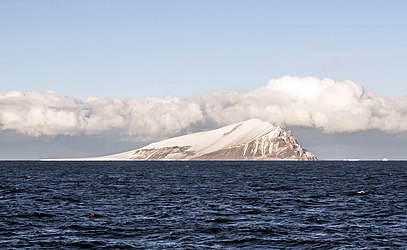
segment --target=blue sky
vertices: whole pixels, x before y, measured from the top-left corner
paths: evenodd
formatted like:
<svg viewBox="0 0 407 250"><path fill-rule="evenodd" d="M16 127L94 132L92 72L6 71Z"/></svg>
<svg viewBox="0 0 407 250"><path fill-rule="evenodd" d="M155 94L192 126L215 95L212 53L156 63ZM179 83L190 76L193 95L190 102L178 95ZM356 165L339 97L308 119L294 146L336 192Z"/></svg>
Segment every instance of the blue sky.
<svg viewBox="0 0 407 250"><path fill-rule="evenodd" d="M52 90L66 95L84 99L89 96L117 97L174 96L189 96L220 90L231 90L246 91L263 85L270 79L285 75L329 77L338 80L350 79L363 85L371 91L387 95L407 95L406 72L405 67L407 60L406 1L263 1L259 0L251 1L85 1L4 1L0 2L0 85L0 93L11 91Z"/></svg>
<svg viewBox="0 0 407 250"><path fill-rule="evenodd" d="M29 158L83 156L111 153L134 148L155 140L217 127L253 118L258 118L293 129L298 140L322 159L363 158L382 158L405 159L407 150L407 0L345 0L339 1L305 0L207 0L203 1L183 0L128 0L80 0L60 1L0 0L0 158Z"/></svg>

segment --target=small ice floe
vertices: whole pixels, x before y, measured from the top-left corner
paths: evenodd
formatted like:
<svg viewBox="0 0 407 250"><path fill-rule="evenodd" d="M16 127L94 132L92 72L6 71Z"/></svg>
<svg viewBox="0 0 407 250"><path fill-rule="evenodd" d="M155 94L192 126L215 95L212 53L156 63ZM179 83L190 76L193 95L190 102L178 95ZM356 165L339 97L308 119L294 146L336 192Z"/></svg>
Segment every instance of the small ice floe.
<svg viewBox="0 0 407 250"><path fill-rule="evenodd" d="M358 190L360 191L354 191L348 192L348 195L353 196L361 196L369 194L367 193L369 192L362 190Z"/></svg>
<svg viewBox="0 0 407 250"><path fill-rule="evenodd" d="M346 158L342 160L345 161L349 161L353 162L360 161L360 159L354 158Z"/></svg>

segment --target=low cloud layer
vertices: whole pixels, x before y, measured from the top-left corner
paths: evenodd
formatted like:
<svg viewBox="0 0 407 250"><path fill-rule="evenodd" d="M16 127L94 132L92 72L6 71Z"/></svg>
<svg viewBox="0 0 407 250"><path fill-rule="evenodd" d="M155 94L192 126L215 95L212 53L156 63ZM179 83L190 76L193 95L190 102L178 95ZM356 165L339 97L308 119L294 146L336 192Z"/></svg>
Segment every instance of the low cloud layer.
<svg viewBox="0 0 407 250"><path fill-rule="evenodd" d="M362 131L372 129L376 129L388 132L400 132L407 131L407 97L387 97L367 92L363 87L351 81L338 82L328 78L322 79L314 77L286 77L270 80L266 86L247 93L216 93L205 98L203 102L204 112L218 123L225 124L254 117L269 121L277 125L314 127L322 129L325 133Z"/></svg>
<svg viewBox="0 0 407 250"><path fill-rule="evenodd" d="M83 101L52 92L32 92L26 93L10 92L0 96L0 130L12 130L29 136L54 135L90 135L118 131L124 135L141 139L171 136L200 127L216 127L254 118L266 120L276 125L314 127L322 129L326 133L363 131L373 129L394 133L407 131L407 97L388 97L367 92L363 87L351 81L338 82L328 78L322 79L314 77L286 77L270 80L266 86L245 93L231 92L219 92L195 98L182 98L174 97L134 99L119 99L91 97Z"/></svg>
<svg viewBox="0 0 407 250"><path fill-rule="evenodd" d="M13 130L23 134L32 136L51 135L90 135L113 131L118 131L126 135L142 138L164 136L178 133L192 124L202 121L204 116L199 105L191 101L173 97L136 99L127 100L91 97L84 101L75 99L51 92L32 92L25 94L17 92L12 92L0 96L0 120L1 130Z"/></svg>

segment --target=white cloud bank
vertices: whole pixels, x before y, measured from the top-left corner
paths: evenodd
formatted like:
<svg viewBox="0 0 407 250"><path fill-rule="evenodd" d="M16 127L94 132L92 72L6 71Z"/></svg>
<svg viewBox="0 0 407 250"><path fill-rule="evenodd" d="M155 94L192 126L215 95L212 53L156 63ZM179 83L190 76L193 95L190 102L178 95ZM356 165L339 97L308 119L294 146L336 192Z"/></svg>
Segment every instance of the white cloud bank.
<svg viewBox="0 0 407 250"><path fill-rule="evenodd" d="M84 134L89 135L118 130L128 135L138 137L149 137L162 136L174 134L189 126L202 120L203 116L199 105L190 101L172 97L158 98L151 98L128 100L101 98L90 97L85 101L81 101L52 92L32 92L25 94L17 92L11 92L0 96L0 120L1 130L13 130L30 136L51 135L79 135Z"/></svg>
<svg viewBox="0 0 407 250"><path fill-rule="evenodd" d="M269 121L278 125L317 127L328 133L339 132L351 132L372 129L376 129L388 132L400 132L407 131L407 97L386 97L367 92L363 87L351 81L338 82L328 78L322 79L314 77L286 77L270 80L266 86L247 93L240 94L236 93L216 93L206 98L203 103L206 114L218 123L225 124L254 117Z"/></svg>
<svg viewBox="0 0 407 250"><path fill-rule="evenodd" d="M317 127L328 133L361 131L371 129L394 133L407 131L407 97L387 97L367 92L364 88L351 81L338 82L328 78L322 79L314 77L286 77L270 80L266 86L246 93L230 92L219 92L197 98L180 98L174 97L134 99L116 99L89 97L86 102L51 92L31 92L27 93L11 92L0 96L0 130L12 130L31 136L52 135L83 135L99 134L115 130L127 135L140 138L162 137L175 135L196 125L205 126L212 123L219 126L237 122L252 118L257 118L269 121L275 125Z"/></svg>

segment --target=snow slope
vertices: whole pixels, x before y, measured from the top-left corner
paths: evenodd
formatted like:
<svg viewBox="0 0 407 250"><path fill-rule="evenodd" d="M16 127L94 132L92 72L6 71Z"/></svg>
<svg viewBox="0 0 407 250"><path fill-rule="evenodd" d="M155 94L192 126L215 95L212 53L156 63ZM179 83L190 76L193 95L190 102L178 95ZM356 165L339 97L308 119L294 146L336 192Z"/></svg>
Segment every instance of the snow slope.
<svg viewBox="0 0 407 250"><path fill-rule="evenodd" d="M247 121L231 125L217 129L173 138L150 144L142 148L101 158L108 160L181 160L199 159L202 160L208 159L215 160L254 160L258 159L265 160L316 160L315 156L308 152L299 145L291 133L285 131L280 127L276 127L267 122L262 121L258 119L252 119Z"/></svg>

